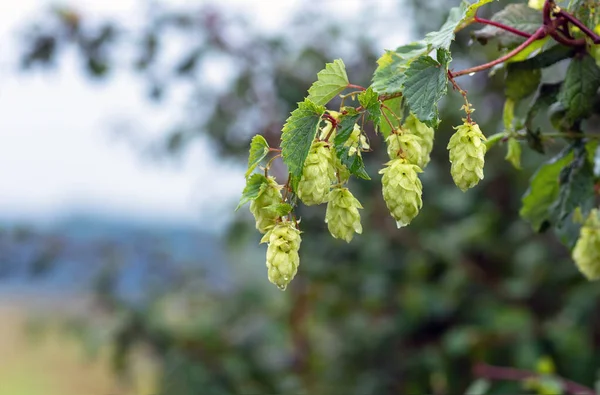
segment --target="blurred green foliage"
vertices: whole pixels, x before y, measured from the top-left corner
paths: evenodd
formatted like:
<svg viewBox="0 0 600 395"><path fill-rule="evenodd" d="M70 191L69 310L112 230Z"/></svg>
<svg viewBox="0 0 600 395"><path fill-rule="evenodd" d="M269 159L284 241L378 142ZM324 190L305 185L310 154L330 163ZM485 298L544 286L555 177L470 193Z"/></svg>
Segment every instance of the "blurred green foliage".
<svg viewBox="0 0 600 395"><path fill-rule="evenodd" d="M423 177L425 207L410 227L398 231L382 200L378 172L386 158L380 137L370 133L372 152L364 155L367 171L375 179L355 181L352 187L365 209L362 213L364 232L349 244L329 237L324 220L325 207L298 210L304 231L299 275L283 294L267 281L262 247L256 247L259 238L248 215L237 215L228 232L231 272L228 289L218 289L195 275L178 284L166 284L160 292L150 292L144 304L131 305L114 296L108 276L97 290L111 326L87 325L81 337L90 339L100 329L115 351L114 365L121 373L127 372L129 351L139 345L150 348L162 367L158 394L344 393L349 394L462 394L475 379L471 369L480 362L531 370L544 358L554 362L557 374L592 387L600 364L600 287L583 279L572 263L566 250L552 234L536 234L518 215L522 196L534 169L561 146L552 147L546 156L527 150L519 172L504 160L506 145L501 143L486 156L485 181L465 194L455 187L450 177L446 146L454 125L460 124L462 97L453 92L441 104L441 118L431 163ZM199 136L208 136L220 155L245 162L251 136L260 131L272 146L277 146L282 123L305 93L324 63L343 57L352 83L367 85L382 51L367 32L374 21L360 15L344 22L320 13L316 2L305 4L285 33L267 35L252 30L250 23L216 6L174 10L153 7L142 31L134 31L139 43L132 70L148 82L150 98L169 101L168 89L180 83L190 88L190 109L183 122L166 132L162 147L175 155ZM58 49L72 44L80 48L86 70L98 79L120 72L117 52L124 28L113 21L97 25L67 8L54 13L53 22L39 25L28 38L23 65L29 68L57 61ZM477 111L474 116L486 136L501 131L504 96L501 80L481 73L461 81ZM416 1L397 5L398 25L412 19L418 34L439 28L454 1ZM454 67L479 64L498 55L496 46L472 43L468 31L459 33L453 49ZM203 71L217 57L234 69L230 85L220 90L205 79ZM174 65L163 53L173 31L185 38L187 50ZM530 391L514 381L493 384L488 393L504 394ZM487 5L481 12L488 15L508 1Z"/></svg>

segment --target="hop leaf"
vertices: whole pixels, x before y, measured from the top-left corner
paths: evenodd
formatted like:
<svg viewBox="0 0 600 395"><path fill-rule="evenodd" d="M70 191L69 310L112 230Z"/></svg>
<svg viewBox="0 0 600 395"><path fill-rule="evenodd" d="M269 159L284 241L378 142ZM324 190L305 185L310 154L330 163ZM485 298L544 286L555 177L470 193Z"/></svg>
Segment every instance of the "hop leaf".
<svg viewBox="0 0 600 395"><path fill-rule="evenodd" d="M280 289L284 291L296 274L299 266L299 255L298 253L301 241L300 231L296 228L292 222L282 222L273 228L262 238L261 242L268 242L266 258L266 264L268 271L268 279Z"/></svg>
<svg viewBox="0 0 600 395"><path fill-rule="evenodd" d="M430 161L430 154L433 148L434 138L434 129L421 122L414 114L410 114L406 119L403 128L412 134L420 138L419 142L422 150L421 160L418 164L423 170Z"/></svg>
<svg viewBox="0 0 600 395"><path fill-rule="evenodd" d="M484 176L483 170L484 166L484 159L486 148L484 141L486 140L478 125L466 122L462 125L454 129L458 129L451 138L447 147L449 154L451 164L451 174L455 183L463 192L477 185Z"/></svg>
<svg viewBox="0 0 600 395"><path fill-rule="evenodd" d="M404 129L399 129L386 138L387 146L387 152L390 159L396 159L400 158L405 159L408 163L416 165L420 167L423 165L424 160L423 155L423 151L420 138L410 133L406 133Z"/></svg>
<svg viewBox="0 0 600 395"><path fill-rule="evenodd" d="M514 138L509 138L507 148L507 153L505 159L511 163L516 169L521 169L521 146L518 140Z"/></svg>
<svg viewBox="0 0 600 395"><path fill-rule="evenodd" d="M358 210L363 208L360 203L347 188L336 188L330 191L325 220L328 225L329 231L334 238L338 239L342 239L349 243L352 239L355 233L362 234L362 226L360 222L360 215Z"/></svg>
<svg viewBox="0 0 600 395"><path fill-rule="evenodd" d="M596 280L600 279L600 224L599 213L597 209L593 209L580 231L579 238L572 252L572 256L578 268L585 277L589 280Z"/></svg>
<svg viewBox="0 0 600 395"><path fill-rule="evenodd" d="M326 202L329 192L331 183L335 180L335 172L332 153L330 147L323 141L314 142L308 154L298 187L297 193L301 200L307 205L314 205Z"/></svg>
<svg viewBox="0 0 600 395"><path fill-rule="evenodd" d="M384 199L389 210L392 216L396 221L398 228L408 225L418 214L422 206L422 185L416 173L423 172L419 167L413 164L406 163L405 159L395 159L387 163L387 167L381 170L379 174L383 174L382 181L382 190Z"/></svg>
<svg viewBox="0 0 600 395"><path fill-rule="evenodd" d="M251 201L250 210L256 221L256 229L263 233L267 232L268 229L274 225L276 220L280 215L277 210L273 210L271 207L282 204L281 186L277 184L273 177L268 177L267 181L262 184L257 198Z"/></svg>

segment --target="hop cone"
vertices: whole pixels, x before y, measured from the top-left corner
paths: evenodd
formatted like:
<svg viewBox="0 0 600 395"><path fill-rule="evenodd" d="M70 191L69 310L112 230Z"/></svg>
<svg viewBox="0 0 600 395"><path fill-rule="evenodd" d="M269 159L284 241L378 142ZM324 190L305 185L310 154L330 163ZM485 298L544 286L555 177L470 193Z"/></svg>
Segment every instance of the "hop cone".
<svg viewBox="0 0 600 395"><path fill-rule="evenodd" d="M332 236L337 239L342 239L349 243L352 239L355 233L362 234L362 226L360 222L360 215L357 209L363 209L360 203L347 188L334 188L329 195L329 201L327 207L325 221Z"/></svg>
<svg viewBox="0 0 600 395"><path fill-rule="evenodd" d="M280 190L281 186L278 185L273 177L268 177L267 185L265 185L257 198L250 203L250 210L256 221L256 229L263 233L267 232L268 228L274 225L278 215L275 211L269 209L268 207L282 202L282 198Z"/></svg>
<svg viewBox="0 0 600 395"><path fill-rule="evenodd" d="M325 142L318 141L313 143L306 160L301 178L298 187L298 195L303 202L307 205L314 205L326 202L329 192L331 183L335 180L335 171L333 163L333 158L331 150Z"/></svg>
<svg viewBox="0 0 600 395"><path fill-rule="evenodd" d="M424 161L423 154L423 149L421 145L421 138L415 135L402 130L398 133L391 133L386 140L387 144L387 149L388 155L392 160L400 158L405 159L408 163L416 165L420 167L422 166Z"/></svg>
<svg viewBox="0 0 600 395"><path fill-rule="evenodd" d="M262 238L261 242L268 242L266 260L266 264L268 271L268 280L283 291L296 275L299 265L299 255L298 253L301 241L300 231L294 226L292 222L283 222L278 224L273 228Z"/></svg>
<svg viewBox="0 0 600 395"><path fill-rule="evenodd" d="M600 220L598 217L598 210L594 208L580 231L579 238L572 252L572 256L578 268L585 277L589 280L596 280L600 279Z"/></svg>
<svg viewBox="0 0 600 395"><path fill-rule="evenodd" d="M422 169L430 162L430 154L433 148L434 140L434 129L419 121L417 117L411 114L405 121L403 128L412 134L420 138L419 142L422 150L421 162L418 164Z"/></svg>
<svg viewBox="0 0 600 395"><path fill-rule="evenodd" d="M450 162L451 162L451 174L456 185L463 191L473 187L478 184L480 180L484 178L483 168L486 149L484 142L486 140L477 124L472 124L466 123L456 128L457 130L450 139L448 146Z"/></svg>
<svg viewBox="0 0 600 395"><path fill-rule="evenodd" d="M408 225L418 214L422 206L422 185L416 173L423 172L419 167L413 164L406 163L405 159L395 159L387 163L387 167L381 170L379 174L383 174L382 181L382 190L384 199L392 217L396 220L398 228Z"/></svg>

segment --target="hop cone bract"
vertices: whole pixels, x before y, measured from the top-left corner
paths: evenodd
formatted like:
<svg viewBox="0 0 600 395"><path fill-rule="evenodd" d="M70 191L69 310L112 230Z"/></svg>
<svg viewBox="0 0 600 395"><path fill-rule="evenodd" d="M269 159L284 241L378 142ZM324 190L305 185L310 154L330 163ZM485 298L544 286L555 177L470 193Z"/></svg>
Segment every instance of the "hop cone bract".
<svg viewBox="0 0 600 395"><path fill-rule="evenodd" d="M298 253L301 241L300 231L296 228L292 222L283 222L278 224L273 228L262 238L261 242L268 242L266 260L266 264L268 271L268 280L283 291L296 275L299 265L299 255Z"/></svg>
<svg viewBox="0 0 600 395"><path fill-rule="evenodd" d="M398 228L408 225L418 214L422 206L422 185L417 173L422 171L417 165L406 163L405 159L395 159L387 163L387 167L381 170L379 174L383 174L382 181L382 188L383 196L387 206L392 216L396 221Z"/></svg>
<svg viewBox="0 0 600 395"><path fill-rule="evenodd" d="M355 233L362 234L362 226L360 222L360 215L357 209L363 209L360 203L347 188L335 188L330 193L326 213L325 221L328 225L329 231L333 237L345 240L347 242L351 241Z"/></svg>
<svg viewBox="0 0 600 395"><path fill-rule="evenodd" d="M478 184L480 180L484 178L483 167L484 169L484 158L486 151L485 138L477 124L464 123L463 125L456 127L456 131L451 138L447 147L449 151L449 157L451 164L451 174L456 185L463 191L473 187Z"/></svg>
<svg viewBox="0 0 600 395"><path fill-rule="evenodd" d="M324 142L318 141L313 143L306 160L298 187L297 193L299 198L307 205L314 205L326 202L329 192L331 183L335 180L335 172L332 153L330 147Z"/></svg>
<svg viewBox="0 0 600 395"><path fill-rule="evenodd" d="M420 138L419 143L421 147L422 151L421 159L420 163L416 163L423 169L430 162L430 155L433 148L434 140L434 129L421 122L416 116L411 113L406 119L403 128L412 134Z"/></svg>
<svg viewBox="0 0 600 395"><path fill-rule="evenodd" d="M589 280L596 280L600 279L600 222L597 209L593 209L585 223L581 228L578 240L572 252L572 256L578 268L585 277Z"/></svg>
<svg viewBox="0 0 600 395"><path fill-rule="evenodd" d="M282 202L282 198L280 190L281 186L277 184L273 177L267 177L267 184L263 184L262 190L257 198L250 203L250 210L256 221L256 229L263 233L267 232L268 228L274 225L278 215L274 210L269 209L268 207Z"/></svg>

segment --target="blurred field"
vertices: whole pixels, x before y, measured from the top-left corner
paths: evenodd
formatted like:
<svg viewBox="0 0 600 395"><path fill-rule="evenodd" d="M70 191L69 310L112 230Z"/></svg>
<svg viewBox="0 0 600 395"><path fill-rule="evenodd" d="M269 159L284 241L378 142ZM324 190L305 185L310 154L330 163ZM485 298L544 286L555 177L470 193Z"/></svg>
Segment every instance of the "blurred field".
<svg viewBox="0 0 600 395"><path fill-rule="evenodd" d="M107 353L103 351L97 360L92 360L85 355L79 342L58 334L57 331L48 330L33 338L27 330L28 320L36 314L47 311L66 313L58 304L45 301L42 305L37 301L11 299L7 301L0 301L0 395L109 395L150 393L151 374L147 364L137 363L144 366L136 377L136 388L128 387L118 381L110 370L107 361Z"/></svg>

